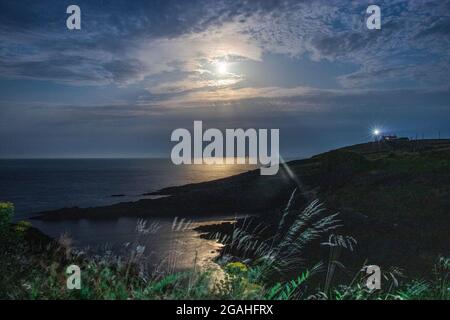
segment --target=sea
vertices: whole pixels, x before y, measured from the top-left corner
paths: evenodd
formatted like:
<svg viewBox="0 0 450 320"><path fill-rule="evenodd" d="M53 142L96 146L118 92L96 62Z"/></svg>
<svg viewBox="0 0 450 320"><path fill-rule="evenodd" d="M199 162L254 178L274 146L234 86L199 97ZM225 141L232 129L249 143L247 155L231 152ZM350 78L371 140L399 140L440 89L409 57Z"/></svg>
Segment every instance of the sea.
<svg viewBox="0 0 450 320"><path fill-rule="evenodd" d="M0 201L12 202L15 207L15 220L29 220L32 225L51 237L67 242L77 250L98 256L104 254L122 256L130 255L137 248L150 266L175 270L184 270L196 264L207 265L217 256L220 245L217 241L204 239L193 229L201 225L235 220L232 214L223 217L205 218L190 217L182 221L174 217L160 218L132 218L126 217L108 220L89 220L61 221L51 222L29 219L40 212L68 207L87 207L108 205L121 202L136 201L140 199L150 199L155 196L145 196L144 194L166 187L215 180L255 169L255 165L173 165L169 159L31 159L9 160L2 159L0 163Z"/></svg>

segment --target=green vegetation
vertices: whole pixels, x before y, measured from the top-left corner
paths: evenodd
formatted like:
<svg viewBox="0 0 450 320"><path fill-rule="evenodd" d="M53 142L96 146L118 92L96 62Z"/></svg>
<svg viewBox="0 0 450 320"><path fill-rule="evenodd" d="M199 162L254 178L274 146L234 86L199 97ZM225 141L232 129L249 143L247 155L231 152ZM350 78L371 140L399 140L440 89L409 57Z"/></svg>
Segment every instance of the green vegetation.
<svg viewBox="0 0 450 320"><path fill-rule="evenodd" d="M450 170L450 152L440 151L440 152L408 153L391 153L375 160L370 161L363 167L360 162L344 161L354 168L345 181L341 181L325 196L331 201L335 201L338 206L349 207L375 217L393 220L398 218L403 219L411 217L428 220L431 215L439 217L446 216L450 205L448 198L450 194L449 176Z"/></svg>
<svg viewBox="0 0 450 320"><path fill-rule="evenodd" d="M315 201L301 212L291 209L294 192L287 206L280 216L279 223L273 236L265 240L258 238L258 229L235 229L231 237L217 234L227 244L226 248L234 253L234 261L221 261L221 270L196 270L160 275L141 274L138 260L134 254L128 260L112 259L107 257L91 258L81 256L67 247L68 241L57 242L47 238L34 229L28 222L11 223L13 204L0 204L1 233L0 270L0 299L269 299L337 299L450 299L450 259L439 258L427 279L419 280L403 279L397 269L383 274L382 290L368 290L365 284L366 274L362 270L348 283L333 284L333 269L339 264L334 259L338 250L351 250L355 240L350 237L331 235L325 245L329 247L331 259L326 267L321 263L305 268L304 252L308 243L337 228L339 222L336 215L325 215L321 204ZM71 264L77 264L82 269L80 290L67 290L65 268ZM287 274L295 274L286 279L282 276Z"/></svg>
<svg viewBox="0 0 450 320"><path fill-rule="evenodd" d="M14 208L12 204L10 203L0 203L0 237L5 237L10 225L10 223L14 213Z"/></svg>

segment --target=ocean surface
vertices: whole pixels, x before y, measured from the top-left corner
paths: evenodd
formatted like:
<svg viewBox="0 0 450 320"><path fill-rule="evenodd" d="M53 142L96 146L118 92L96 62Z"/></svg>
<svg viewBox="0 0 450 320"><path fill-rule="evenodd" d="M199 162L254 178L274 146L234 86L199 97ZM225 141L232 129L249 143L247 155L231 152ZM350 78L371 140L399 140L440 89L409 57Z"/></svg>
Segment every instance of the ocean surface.
<svg viewBox="0 0 450 320"><path fill-rule="evenodd" d="M66 207L84 207L106 205L127 201L134 201L151 197L142 194L166 187L213 180L241 173L256 168L250 165L195 165L175 166L167 159L76 159L34 160L0 160L0 201L14 202L17 220L30 218L38 212ZM230 216L222 219L199 219L193 217L182 222L182 227L178 228L180 221L174 221L172 216L165 219L148 219L145 224L150 231L144 234L137 232L138 218L123 218L106 221L92 221L88 220L49 222L31 220L33 225L54 238L69 238L74 247L98 254L109 252L125 256L137 247L144 248L144 256L153 265L163 264L179 270L192 266L195 259L198 264L204 264L217 254L218 244L214 241L201 239L194 228L200 224L214 223L234 218Z"/></svg>

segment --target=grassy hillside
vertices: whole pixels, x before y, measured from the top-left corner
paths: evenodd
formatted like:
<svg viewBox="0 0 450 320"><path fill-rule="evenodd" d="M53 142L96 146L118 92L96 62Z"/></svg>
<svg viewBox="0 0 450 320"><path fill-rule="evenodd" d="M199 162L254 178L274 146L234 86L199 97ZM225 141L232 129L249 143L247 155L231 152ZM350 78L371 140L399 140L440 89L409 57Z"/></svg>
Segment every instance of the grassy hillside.
<svg viewBox="0 0 450 320"><path fill-rule="evenodd" d="M279 191L278 198L284 200L278 203L274 202L262 212L255 210L257 217L252 219L254 225L262 224L268 226L260 237L267 237L272 232L278 218L277 212L281 209L289 193L281 190L288 188L299 190L294 200L297 207L301 208L314 199L320 199L325 205L329 213L339 212L342 227L339 232L353 236L359 242L355 253L345 258L349 266L357 269L365 260L388 269L395 266L403 268L412 275L419 276L425 275L438 255L450 256L450 142L446 140L431 140L429 141L406 141L399 143L368 143L335 150L308 159L289 162L290 176L284 171L270 181L265 188ZM210 235L217 231L231 233L232 225L201 228ZM319 258L321 250L318 246L313 251L318 253L314 256ZM195 187L200 193L205 185L201 184ZM223 185L231 184L231 179L220 182ZM264 198L264 190L260 190L260 196L254 199ZM188 187L180 187L176 193ZM254 177L254 182L263 178ZM218 182L210 182L210 187Z"/></svg>
<svg viewBox="0 0 450 320"><path fill-rule="evenodd" d="M294 172L318 197L324 201L329 209L341 212L346 232L350 233L358 239L362 255L392 265L406 267L410 270L419 270L431 262L434 256L438 254L449 255L450 249L450 145L448 141L431 140L403 142L399 144L375 143L359 145L330 152L314 157L305 163L294 163L290 166Z"/></svg>

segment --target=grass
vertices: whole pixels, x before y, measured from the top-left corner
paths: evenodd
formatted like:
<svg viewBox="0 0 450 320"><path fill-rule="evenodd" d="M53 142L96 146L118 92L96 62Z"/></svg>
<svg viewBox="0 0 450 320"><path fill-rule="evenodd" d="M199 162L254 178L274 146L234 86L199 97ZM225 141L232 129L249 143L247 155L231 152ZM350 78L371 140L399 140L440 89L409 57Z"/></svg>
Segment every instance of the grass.
<svg viewBox="0 0 450 320"><path fill-rule="evenodd" d="M332 233L339 227L338 214L327 214L321 203L314 201L301 212L293 208L294 191L285 209L280 213L279 222L270 238L258 237L264 226L251 226L250 222L234 229L230 237L216 233L215 237L224 243L229 256L233 252L233 260L220 262L222 272L218 275L217 270L194 268L189 271L152 274L147 271L143 272L141 266L143 259L140 251L132 249L129 257L125 259L106 255L97 258L82 256L70 248L70 241L36 240L32 226L27 222L11 223L14 209L11 203L0 203L0 299L205 299L260 299L269 300L320 299L340 300L387 299L450 299L450 260L443 257L438 258L427 279L404 279L401 272L392 269L382 275L382 290L369 290L365 284L367 276L362 267L348 283L334 283L333 278L336 269L343 266L338 260L341 250L352 251L357 241L350 237ZM311 264L307 261L306 252L309 242L321 240L323 246L329 249L328 261ZM81 290L68 290L66 286L66 267L72 264L80 265L81 271ZM132 248L139 248L138 238L158 228L154 225L148 226L141 219L137 227L137 240ZM175 228L180 229L180 222L174 222ZM326 234L330 234L326 242L322 241Z"/></svg>

